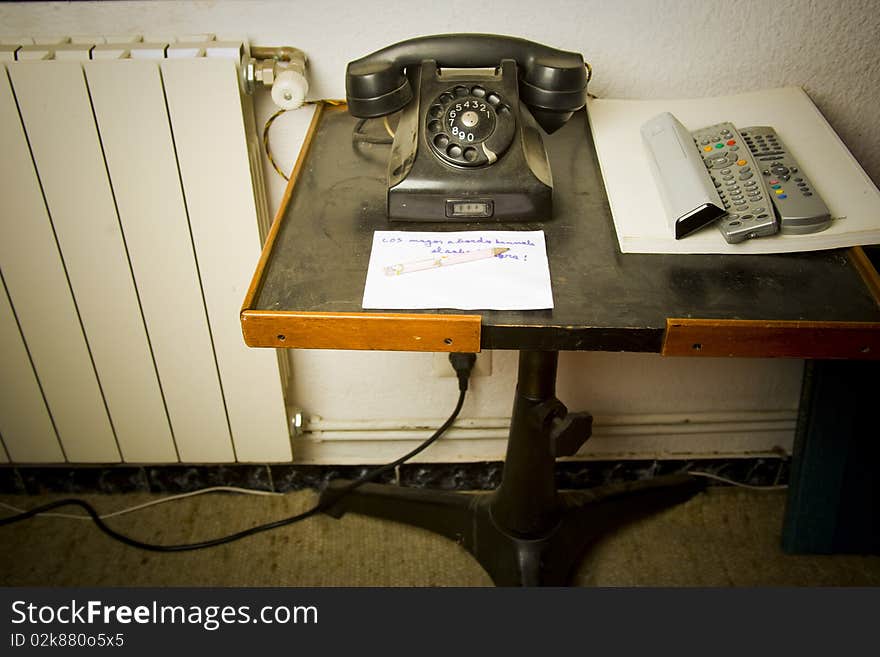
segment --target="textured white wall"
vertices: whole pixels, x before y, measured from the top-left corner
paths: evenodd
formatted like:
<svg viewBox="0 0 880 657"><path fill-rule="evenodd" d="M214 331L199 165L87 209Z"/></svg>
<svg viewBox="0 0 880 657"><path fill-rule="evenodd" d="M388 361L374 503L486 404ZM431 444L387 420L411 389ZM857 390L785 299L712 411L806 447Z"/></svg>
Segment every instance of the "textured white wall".
<svg viewBox="0 0 880 657"><path fill-rule="evenodd" d="M342 0L304 1L232 0L212 2L104 2L4 3L0 8L0 33L91 34L163 33L176 35L207 32L245 35L252 43L297 45L310 55L314 97L343 97L345 63L394 41L418 35L460 31L512 34L583 53L594 68L593 94L609 97L679 97L712 95L788 85L803 86L872 177L880 183L880 154L875 137L880 119L877 104L880 85L880 14L876 0L740 0L723 2L716 0L561 0L485 2L470 0L391 0L359 3Z"/></svg>
<svg viewBox="0 0 880 657"><path fill-rule="evenodd" d="M601 97L697 97L788 85L802 85L875 181L880 181L878 89L880 85L880 14L875 0L824 2L820 0L738 0L734 2L605 0L484 3L464 0L357 3L329 0L318 2L195 2L29 3L0 5L0 31L7 34L237 34L258 45L296 45L309 54L312 97L343 97L345 63L387 44L417 35L460 31L511 34L583 53L594 69L592 92ZM588 408L597 414L794 409L797 405L801 361L665 360L650 354L563 354L560 364L559 394L573 409ZM294 352L294 399L308 411L333 419L440 417L456 398L452 381L431 376L430 355L323 352ZM509 409L515 370L515 353L495 353L493 376L476 380L464 416L503 416ZM272 140L279 161L289 168L295 158L305 117L288 114L275 123ZM282 189L281 180L267 167L271 206L277 207ZM257 104L264 119L270 110L264 100Z"/></svg>

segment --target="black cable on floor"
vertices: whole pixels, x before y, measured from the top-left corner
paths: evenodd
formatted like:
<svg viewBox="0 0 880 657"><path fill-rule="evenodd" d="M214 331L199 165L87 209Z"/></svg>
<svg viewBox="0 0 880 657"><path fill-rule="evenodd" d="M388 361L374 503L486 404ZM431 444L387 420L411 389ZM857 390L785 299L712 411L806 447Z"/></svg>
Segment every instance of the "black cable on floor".
<svg viewBox="0 0 880 657"><path fill-rule="evenodd" d="M236 541L255 534L289 525L306 519L330 508L344 496L366 483L372 481L422 452L444 434L455 420L460 412L466 395L467 377L463 377L455 361L452 362L459 375L460 394L456 405L451 415L429 438L408 453L392 462L369 471L345 486L335 491L310 509L301 513L275 521L252 527L238 532L201 542L173 545L160 545L143 542L120 533L107 525L93 506L84 500L76 498L67 498L43 505L19 514L0 519L0 526L9 525L64 506L77 506L84 510L91 518L99 529L111 538L133 547L156 552L181 552L208 548ZM474 362L470 361L467 375Z"/></svg>

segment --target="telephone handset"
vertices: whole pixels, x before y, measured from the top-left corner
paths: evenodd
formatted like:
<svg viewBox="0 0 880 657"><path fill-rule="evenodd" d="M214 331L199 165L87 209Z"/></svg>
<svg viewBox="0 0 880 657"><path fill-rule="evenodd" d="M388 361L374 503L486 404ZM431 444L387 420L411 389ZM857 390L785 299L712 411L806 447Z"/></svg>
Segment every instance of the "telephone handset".
<svg viewBox="0 0 880 657"><path fill-rule="evenodd" d="M346 91L349 113L358 118L375 118L402 110L388 164L388 217L393 220L422 221L525 221L549 219L552 213L552 176L538 125L550 134L562 126L586 101L588 73L582 56L513 37L475 34L457 34L423 37L394 44L348 64L346 76Z"/></svg>

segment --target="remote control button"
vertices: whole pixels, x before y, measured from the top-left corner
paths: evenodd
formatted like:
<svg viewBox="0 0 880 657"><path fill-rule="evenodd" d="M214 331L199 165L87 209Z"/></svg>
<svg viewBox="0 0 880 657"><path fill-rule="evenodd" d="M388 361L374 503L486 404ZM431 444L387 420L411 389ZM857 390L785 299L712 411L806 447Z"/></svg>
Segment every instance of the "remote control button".
<svg viewBox="0 0 880 657"><path fill-rule="evenodd" d="M741 222L736 220L734 220L728 222L728 226L734 227L742 225L741 224Z"/></svg>
<svg viewBox="0 0 880 657"><path fill-rule="evenodd" d="M790 166L790 171L793 173L797 173L798 171L797 167L792 166L791 168Z"/></svg>
<svg viewBox="0 0 880 657"><path fill-rule="evenodd" d="M761 207L755 209L755 213L760 215L765 212L765 208Z"/></svg>
<svg viewBox="0 0 880 657"><path fill-rule="evenodd" d="M729 148L730 151L737 151L739 150L739 146L734 145Z"/></svg>
<svg viewBox="0 0 880 657"><path fill-rule="evenodd" d="M741 159L736 162L738 166L744 166L747 164L746 160Z"/></svg>
<svg viewBox="0 0 880 657"><path fill-rule="evenodd" d="M730 175L722 175L722 179L726 181L730 181L734 179L734 176Z"/></svg>
<svg viewBox="0 0 880 657"><path fill-rule="evenodd" d="M712 146L704 146L703 150L706 152L709 152L713 150Z"/></svg>
<svg viewBox="0 0 880 657"><path fill-rule="evenodd" d="M742 221L743 220L749 220L754 218L754 216L750 214L745 214L741 216Z"/></svg>
<svg viewBox="0 0 880 657"><path fill-rule="evenodd" d="M787 198L787 195L785 194L781 194L776 198L783 199Z"/></svg>
<svg viewBox="0 0 880 657"><path fill-rule="evenodd" d="M785 197L785 193L783 189L782 189L775 185L774 189L774 193L779 196L783 198Z"/></svg>
<svg viewBox="0 0 880 657"><path fill-rule="evenodd" d="M781 186L779 183L778 185L778 181L769 181L772 183L777 183L777 184L773 184L771 185L771 189L778 190L782 187Z"/></svg>
<svg viewBox="0 0 880 657"><path fill-rule="evenodd" d="M803 196L810 197L813 195L812 192L805 192L804 191Z"/></svg>
<svg viewBox="0 0 880 657"><path fill-rule="evenodd" d="M732 139L731 139L726 142L726 143L728 146L732 146L736 144L736 141Z"/></svg>
<svg viewBox="0 0 880 657"><path fill-rule="evenodd" d="M750 166L746 166L741 169L740 170L741 173L749 172L751 171L751 167Z"/></svg>
<svg viewBox="0 0 880 657"><path fill-rule="evenodd" d="M753 173L743 170L743 172L739 175L739 179L742 180L747 180L753 177Z"/></svg>
<svg viewBox="0 0 880 657"><path fill-rule="evenodd" d="M710 143L711 142L707 139L703 139L699 141L701 145L706 145Z"/></svg>
<svg viewBox="0 0 880 657"><path fill-rule="evenodd" d="M803 183L803 179L799 177L795 177L797 178L794 178L795 182L801 183L802 181ZM792 169L793 173L795 171L793 167Z"/></svg>
<svg viewBox="0 0 880 657"><path fill-rule="evenodd" d="M739 211L743 211L747 209L749 207L745 204L735 205L735 209Z"/></svg>
<svg viewBox="0 0 880 657"><path fill-rule="evenodd" d="M715 149L720 149L724 148L724 144L720 142L715 144Z"/></svg>
<svg viewBox="0 0 880 657"><path fill-rule="evenodd" d="M720 171L721 174L723 175L727 175L731 173L731 170L728 168Z"/></svg>

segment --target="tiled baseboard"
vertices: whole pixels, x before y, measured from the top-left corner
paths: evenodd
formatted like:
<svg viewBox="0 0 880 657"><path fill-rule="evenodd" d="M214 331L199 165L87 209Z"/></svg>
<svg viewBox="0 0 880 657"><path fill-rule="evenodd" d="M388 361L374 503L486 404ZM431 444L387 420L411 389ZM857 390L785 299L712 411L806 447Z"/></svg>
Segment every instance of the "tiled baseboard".
<svg viewBox="0 0 880 657"><path fill-rule="evenodd" d="M366 466L270 465L243 464L239 465L83 466L0 466L0 494L63 493L67 494L148 492L155 493L180 493L213 486L235 486L270 491L285 492L308 488L319 489L334 478L355 479L372 468ZM784 484L788 482L790 462L788 458L747 458L737 459L610 461L559 461L556 466L557 485L561 489L583 489L607 483L640 480L662 475L698 470L752 485ZM404 486L450 490L492 490L501 482L503 462L407 464L400 466L398 473L389 472L377 481L388 483L397 481Z"/></svg>

